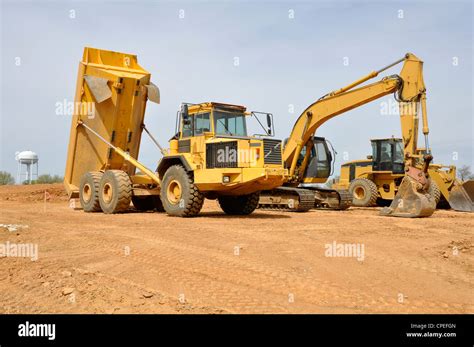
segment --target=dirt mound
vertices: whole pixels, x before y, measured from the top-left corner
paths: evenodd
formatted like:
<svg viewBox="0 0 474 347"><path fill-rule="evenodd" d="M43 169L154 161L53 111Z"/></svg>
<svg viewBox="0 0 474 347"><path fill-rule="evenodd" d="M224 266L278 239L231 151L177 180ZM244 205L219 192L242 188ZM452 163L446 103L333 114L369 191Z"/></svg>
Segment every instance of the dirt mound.
<svg viewBox="0 0 474 347"><path fill-rule="evenodd" d="M62 183L57 183L53 184L45 184L23 185L10 185L0 186L0 200L17 201L21 202L26 201L48 201L67 201L68 197L66 192Z"/></svg>

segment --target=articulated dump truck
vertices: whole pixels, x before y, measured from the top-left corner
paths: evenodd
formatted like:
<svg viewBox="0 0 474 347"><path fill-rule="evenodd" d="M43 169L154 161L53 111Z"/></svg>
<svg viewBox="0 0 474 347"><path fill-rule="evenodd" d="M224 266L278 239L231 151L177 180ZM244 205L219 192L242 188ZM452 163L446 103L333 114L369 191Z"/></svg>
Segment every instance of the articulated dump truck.
<svg viewBox="0 0 474 347"><path fill-rule="evenodd" d="M150 73L140 66L135 55L90 48L85 48L78 74L75 98L76 107L72 121L64 184L70 198L79 198L84 212L119 213L129 209L131 202L137 210L163 210L174 216L195 216L200 212L205 198L217 200L226 214L243 215L252 213L258 205L260 191L272 189L281 186L288 175L282 163L281 141L267 138L247 136L246 118L251 114L242 106L209 102L198 104L182 104L177 120L178 130L169 142L169 149L163 149L148 131L143 123L147 100L160 103L160 91L150 80ZM143 129L159 147L163 156L154 171L137 161ZM239 156L240 152L257 153L254 157L247 155ZM267 121L271 123L271 117L267 114Z"/></svg>

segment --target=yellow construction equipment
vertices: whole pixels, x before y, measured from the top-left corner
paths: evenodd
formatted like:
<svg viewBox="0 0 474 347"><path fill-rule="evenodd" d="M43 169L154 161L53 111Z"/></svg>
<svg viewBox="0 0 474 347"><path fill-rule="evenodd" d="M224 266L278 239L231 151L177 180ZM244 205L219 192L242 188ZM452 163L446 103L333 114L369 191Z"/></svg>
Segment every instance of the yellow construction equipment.
<svg viewBox="0 0 474 347"><path fill-rule="evenodd" d="M353 200L353 205L362 207L379 205L383 205L393 200L399 189L401 181L405 177L404 164L404 152L403 139L393 137L385 139L371 139L372 155L367 156L367 160L356 160L345 163L341 166L341 172L339 180L334 186L343 189L349 189ZM456 178L456 167L437 164L430 164L428 170L431 181L429 191L439 206L444 207L448 206L457 211L474 212L474 181L470 180L463 182ZM426 153L425 149L418 149L418 153Z"/></svg>
<svg viewBox="0 0 474 347"><path fill-rule="evenodd" d="M366 160L357 160L345 163L341 167L340 179L333 186L339 189L348 189L351 193L353 205L362 207L375 205L393 201L393 206L398 206L399 202L396 196L400 190L404 190L403 179L411 172L407 170L407 161L420 170L424 165L422 158L431 153L428 141L429 129L426 108L426 93L421 74L422 62L413 55L407 55L408 62L412 65L402 71L400 78L413 84L414 80L407 76L410 70L419 72L418 84L411 94L403 94L403 89L399 89L399 104L402 133L402 138L371 139L372 155L368 156ZM474 212L474 181L461 182L456 176L456 167L430 163L427 169L430 180L428 191L438 205L444 206L448 203L455 211ZM423 125L423 133L425 137L425 148L418 148L418 112L420 102L421 106ZM419 95L414 97L416 90L420 91Z"/></svg>
<svg viewBox="0 0 474 347"><path fill-rule="evenodd" d="M86 48L79 69L75 100L76 106L72 123L65 177L65 186L71 198L78 197L85 212L100 211L114 213L127 211L132 201L137 210L159 209L173 216L195 216L200 212L205 198L217 200L225 213L239 215L251 214L258 205L284 205L297 210L306 210L312 207L348 208L351 198L347 191L304 186L325 182L330 173L332 156L324 139L315 136L316 129L329 119L387 94L397 92L400 100L413 104L422 103L423 120L426 125L425 92L421 70L422 62L409 53L404 58L341 89L324 96L306 109L296 122L283 150L281 141L270 138L274 134L272 114L265 112L266 128L259 119L260 112L249 112L242 106L211 102L196 104L183 103L177 115L175 134L169 142L169 150L163 149L144 126L144 115L147 100L160 103L160 91L150 80L150 74L138 64L136 55ZM408 151L404 162L406 185L404 196L397 195L400 203L388 213L397 216L428 216L435 201L426 193L429 183L427 170L431 155L424 156L414 151ZM163 156L153 172L137 160L143 129L159 148ZM376 76L381 72L402 61L404 65L400 76L389 76L376 83L354 89L358 85ZM255 117L266 134L249 136L246 131L248 117ZM416 111L402 114L402 123L416 123L418 119ZM416 133L404 134L405 147L415 147ZM423 169L419 164L424 161Z"/></svg>
<svg viewBox="0 0 474 347"><path fill-rule="evenodd" d="M333 174L333 161L335 157L335 152L333 148L328 145L328 141L322 137L311 136L313 137L303 146L297 162L297 168L296 173L289 177L283 186L267 191L262 191L260 195L259 208L268 209L275 209L288 211L303 212L313 209L345 210L351 206L352 197L348 190L344 188L340 189L333 189L322 185ZM291 167L288 160L284 155L284 162L287 168Z"/></svg>
<svg viewBox="0 0 474 347"><path fill-rule="evenodd" d="M137 160L143 129L150 135L144 124L144 114L147 100L159 103L160 95L158 87L150 82L150 74L139 65L135 55L90 48L85 48L78 75L75 100L76 109L73 116L64 183L71 199L78 197L85 212L99 211L114 213L128 211L131 201L138 210L163 209L169 214L175 216L196 216L200 211L205 198L218 199L221 207L228 214L250 214L257 207L260 191L281 186L287 177L287 170L282 167L281 141L247 134L246 119L250 116L257 117L256 113L247 112L245 107L220 103L183 104L177 116L177 132L169 142L169 150L164 150L152 136L153 141L159 146L163 157L159 162L156 171L149 170ZM266 135L273 135L272 114L266 114L268 129ZM136 175L137 167L141 173Z"/></svg>
<svg viewBox="0 0 474 347"><path fill-rule="evenodd" d="M419 217L431 215L435 208L435 202L433 198L428 192L430 183L428 165L431 159L428 143L428 129L426 107L426 89L423 81L422 62L414 55L408 52L404 57L381 69L370 73L366 76L340 89L327 94L308 107L297 120L285 146L283 154L283 160L289 172L288 186L300 187L304 183L317 183L324 182L329 176L308 170L308 164L315 159L316 163L318 159L313 150L315 132L324 123L334 117L394 92L400 103L400 116L402 124L405 155L401 164L404 173L403 179L407 181L404 185L404 189L400 190L395 204L384 211L385 215L405 217ZM400 75L393 75L382 78L381 81L354 88L377 76L382 72L402 62L403 66ZM421 104L423 127L427 151L423 153L417 150L416 144L418 133L418 110ZM285 200L278 190L270 192L263 192L261 196L261 204L268 204L272 201L280 202ZM339 197L339 202L345 204L344 199L347 195L341 193L349 187L342 185L336 186L334 191Z"/></svg>

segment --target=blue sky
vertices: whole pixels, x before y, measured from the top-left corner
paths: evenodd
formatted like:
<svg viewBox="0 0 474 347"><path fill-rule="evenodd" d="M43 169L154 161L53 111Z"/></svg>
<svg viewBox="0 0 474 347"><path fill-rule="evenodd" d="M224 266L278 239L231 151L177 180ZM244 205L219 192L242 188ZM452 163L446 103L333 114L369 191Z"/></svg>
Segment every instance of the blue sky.
<svg viewBox="0 0 474 347"><path fill-rule="evenodd" d="M29 149L40 155L40 172L63 175L71 118L55 114L56 102L73 101L77 68L84 46L88 46L137 54L140 64L152 74L152 79L161 89L162 104L148 104L145 122L161 143L166 145L174 130L176 110L181 102L217 101L245 105L251 110L266 111L274 114L277 137L282 139L288 136L294 122L303 110L322 95L347 84L402 57L407 52L412 52L425 61L424 74L427 91L431 146L437 163L474 166L473 135L473 7L470 1L429 1L391 2L387 1L301 2L280 1L276 2L211 1L193 2L94 2L38 1L34 2L2 1L1 14L1 69L0 170L16 173L15 152ZM381 102L389 102L389 96L335 118L321 127L317 134L330 139L338 152L336 168L343 162L343 153L350 160L361 159L370 153L370 138L401 136L398 115L381 115ZM154 169L160 157L159 150L144 136L139 160ZM391 75L401 71L399 65L382 75ZM239 57L239 66L234 66L234 57ZM180 10L184 10L184 18L180 18ZM350 64L343 65L346 56Z"/></svg>

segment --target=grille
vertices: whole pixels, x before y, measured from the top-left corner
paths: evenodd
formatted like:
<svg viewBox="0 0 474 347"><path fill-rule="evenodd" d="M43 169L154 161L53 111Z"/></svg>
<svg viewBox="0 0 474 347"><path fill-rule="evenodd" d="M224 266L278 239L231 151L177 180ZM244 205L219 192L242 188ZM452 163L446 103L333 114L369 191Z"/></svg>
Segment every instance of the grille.
<svg viewBox="0 0 474 347"><path fill-rule="evenodd" d="M191 140L189 139L185 140L179 140L178 143L178 152L181 153L186 153L190 152L191 148Z"/></svg>
<svg viewBox="0 0 474 347"><path fill-rule="evenodd" d="M226 142L206 144L206 168L234 168L238 167L238 148L236 140L231 142Z"/></svg>
<svg viewBox="0 0 474 347"><path fill-rule="evenodd" d="M282 150L281 141L279 140L269 139L265 139L263 140L264 146L264 163L267 164L281 164L282 162Z"/></svg>

